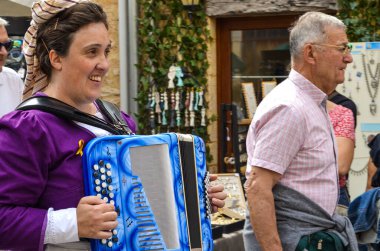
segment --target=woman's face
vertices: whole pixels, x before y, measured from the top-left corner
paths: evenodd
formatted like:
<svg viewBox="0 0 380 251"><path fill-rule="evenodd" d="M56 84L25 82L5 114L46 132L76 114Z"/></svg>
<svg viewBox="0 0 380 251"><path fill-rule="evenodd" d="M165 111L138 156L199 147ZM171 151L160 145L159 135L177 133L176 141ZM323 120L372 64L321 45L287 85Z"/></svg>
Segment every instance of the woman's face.
<svg viewBox="0 0 380 251"><path fill-rule="evenodd" d="M109 67L108 55L110 50L111 44L108 31L103 23L93 23L83 27L75 33L67 55L61 58L61 69L54 81L59 87L60 94L70 103L74 105L79 105L92 102L100 96L103 79L108 71Z"/></svg>

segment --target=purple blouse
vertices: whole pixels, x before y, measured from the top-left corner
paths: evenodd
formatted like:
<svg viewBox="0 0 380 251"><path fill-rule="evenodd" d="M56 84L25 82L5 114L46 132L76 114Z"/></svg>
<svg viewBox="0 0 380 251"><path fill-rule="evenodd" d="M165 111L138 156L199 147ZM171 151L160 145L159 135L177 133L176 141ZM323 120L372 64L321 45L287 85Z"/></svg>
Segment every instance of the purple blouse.
<svg viewBox="0 0 380 251"><path fill-rule="evenodd" d="M43 244L46 226L48 208L52 207L56 210L68 208L76 208L80 199L84 196L82 165L82 158L77 152L79 148L79 141L84 140L85 144L95 137L93 133L71 121L57 117L49 113L35 110L27 111L13 111L0 119L0 249L25 250L43 250ZM132 131L136 132L136 125L132 118L127 115L123 114L128 125Z"/></svg>

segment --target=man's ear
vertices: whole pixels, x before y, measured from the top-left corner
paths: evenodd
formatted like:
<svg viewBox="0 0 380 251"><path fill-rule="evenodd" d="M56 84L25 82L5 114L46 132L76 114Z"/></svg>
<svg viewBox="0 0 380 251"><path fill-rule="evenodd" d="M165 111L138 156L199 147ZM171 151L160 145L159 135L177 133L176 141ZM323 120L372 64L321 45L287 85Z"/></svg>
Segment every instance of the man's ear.
<svg viewBox="0 0 380 251"><path fill-rule="evenodd" d="M59 71L60 70L62 69L62 62L61 57L57 54L55 50L50 50L49 55L49 59L51 64L54 69Z"/></svg>
<svg viewBox="0 0 380 251"><path fill-rule="evenodd" d="M303 53L304 59L307 63L311 64L315 64L316 63L315 59L316 53L315 47L311 44L307 44L304 46L304 50Z"/></svg>

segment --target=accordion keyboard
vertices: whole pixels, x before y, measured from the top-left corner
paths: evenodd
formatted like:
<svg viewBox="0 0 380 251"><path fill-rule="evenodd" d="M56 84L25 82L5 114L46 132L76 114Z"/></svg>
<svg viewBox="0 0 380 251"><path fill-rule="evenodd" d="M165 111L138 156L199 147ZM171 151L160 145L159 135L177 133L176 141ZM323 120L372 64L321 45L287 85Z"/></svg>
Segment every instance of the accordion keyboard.
<svg viewBox="0 0 380 251"><path fill-rule="evenodd" d="M188 251L192 250L211 251L213 247L211 228L211 206L207 194L207 187L209 183L209 178L205 163L205 149L203 141L196 136L190 141L179 139L176 133L167 134L144 136L108 136L94 139L87 144L84 153L84 182L86 195L96 195L107 203L113 204L118 215L118 226L112 230L112 237L100 240L91 240L91 249L98 251L106 250L137 251L149 250L162 251Z"/></svg>

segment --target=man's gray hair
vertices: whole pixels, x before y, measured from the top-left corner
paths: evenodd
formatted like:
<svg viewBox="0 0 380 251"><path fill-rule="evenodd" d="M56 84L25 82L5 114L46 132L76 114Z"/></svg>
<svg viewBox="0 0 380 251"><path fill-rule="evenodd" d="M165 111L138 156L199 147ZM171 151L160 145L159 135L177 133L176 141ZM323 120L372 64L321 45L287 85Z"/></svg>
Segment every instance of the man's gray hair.
<svg viewBox="0 0 380 251"><path fill-rule="evenodd" d="M289 42L290 52L292 59L296 58L302 54L304 45L308 43L322 43L326 41L326 28L331 27L346 30L346 26L342 21L335 17L324 13L318 12L307 12L300 17L289 30L290 30L290 37Z"/></svg>
<svg viewBox="0 0 380 251"><path fill-rule="evenodd" d="M0 17L0 27L3 27L8 25L9 24L8 21Z"/></svg>

